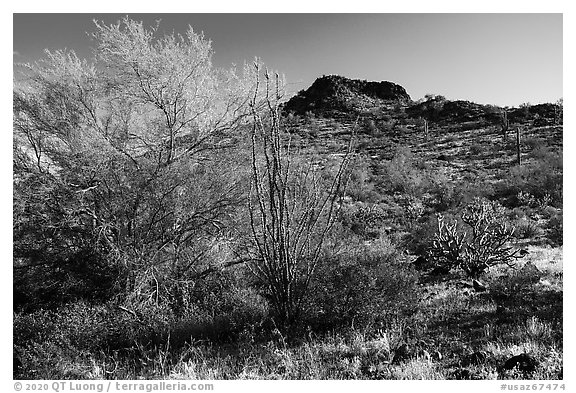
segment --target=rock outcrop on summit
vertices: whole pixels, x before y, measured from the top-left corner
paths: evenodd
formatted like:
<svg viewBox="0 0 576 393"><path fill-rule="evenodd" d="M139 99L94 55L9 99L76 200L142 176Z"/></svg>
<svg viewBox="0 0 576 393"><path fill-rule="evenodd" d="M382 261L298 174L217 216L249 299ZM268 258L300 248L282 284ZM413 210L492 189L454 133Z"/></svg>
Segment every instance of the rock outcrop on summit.
<svg viewBox="0 0 576 393"><path fill-rule="evenodd" d="M402 104L406 105L412 102L411 98L403 87L395 83L386 81L376 82L362 80L352 79L336 75L329 75L318 78L308 89L301 91L287 102L284 109L288 112L303 114L307 112L344 111L349 111L368 101L377 102L384 104Z"/></svg>

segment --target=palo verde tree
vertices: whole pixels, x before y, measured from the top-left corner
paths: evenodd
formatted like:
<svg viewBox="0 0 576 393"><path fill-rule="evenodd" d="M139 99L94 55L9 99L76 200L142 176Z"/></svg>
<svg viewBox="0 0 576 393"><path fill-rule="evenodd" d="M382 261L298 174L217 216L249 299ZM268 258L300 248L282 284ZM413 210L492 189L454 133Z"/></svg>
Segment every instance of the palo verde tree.
<svg viewBox="0 0 576 393"><path fill-rule="evenodd" d="M282 85L277 73L274 77L265 69L263 92L260 83L261 66L256 61L254 70L256 82L250 106L252 113L252 175L250 188L249 209L252 233L251 264L252 271L264 286L279 321L284 324L295 321L306 298L308 287L317 267L326 238L334 223L339 203L347 182L346 169L351 156L351 141L333 178L323 182L320 169L308 160L301 159L291 150L290 138L282 129L279 106L282 95ZM263 105L264 114L260 109Z"/></svg>
<svg viewBox="0 0 576 393"><path fill-rule="evenodd" d="M24 66L24 76L14 85L14 201L15 265L21 273L41 275L38 266L47 271L55 271L66 265L78 265L87 260L83 255L98 252L98 258L123 271L123 282L116 282L115 286L147 302L159 302L164 297L181 305L186 283L199 272L199 266L212 269L214 264L231 263L222 247L230 238L229 221L241 198L241 171L236 171L238 131L251 113L248 106L252 82L234 69L226 70L215 68L211 63L212 51L210 42L190 28L185 35L158 35L158 26L148 29L141 23L126 18L111 26L96 22L94 61L80 59L71 51L47 52L43 62Z"/></svg>

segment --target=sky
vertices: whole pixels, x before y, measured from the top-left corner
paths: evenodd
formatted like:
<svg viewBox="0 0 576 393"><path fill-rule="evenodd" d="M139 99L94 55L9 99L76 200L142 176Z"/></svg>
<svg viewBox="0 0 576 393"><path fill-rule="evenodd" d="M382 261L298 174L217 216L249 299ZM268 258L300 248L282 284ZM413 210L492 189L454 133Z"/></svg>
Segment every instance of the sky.
<svg viewBox="0 0 576 393"><path fill-rule="evenodd" d="M453 100L460 99L503 106L517 106L523 103L555 102L563 96L563 14L527 14L128 14L130 18L152 25L160 19L160 32L185 33L189 25L212 41L214 65L227 68L234 64L241 65L258 57L269 67L285 75L291 94L306 88L319 76L331 74L374 81L390 81L402 85L415 101L427 94L439 94ZM86 32L94 31L93 18L111 24L122 18L124 14L13 14L13 62L32 62L42 57L44 49L72 49L81 57L91 58L94 44Z"/></svg>

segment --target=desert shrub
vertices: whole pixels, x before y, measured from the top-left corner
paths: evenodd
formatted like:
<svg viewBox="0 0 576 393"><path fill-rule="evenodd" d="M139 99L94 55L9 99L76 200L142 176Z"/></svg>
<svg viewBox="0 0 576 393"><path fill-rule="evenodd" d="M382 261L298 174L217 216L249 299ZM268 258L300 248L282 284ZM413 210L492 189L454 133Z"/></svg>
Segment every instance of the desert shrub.
<svg viewBox="0 0 576 393"><path fill-rule="evenodd" d="M477 198L487 198L493 194L493 189L491 185L479 179L473 183L466 181L454 182L447 178L447 176L441 173L430 171L427 175L427 184L421 197L411 200L421 201L424 207L420 217L411 217L412 220L408 226L411 233L405 246L411 250L418 250L417 253L420 254L427 248L437 227L437 223L434 213L441 213L447 218L454 216L454 212L459 210L473 202Z"/></svg>
<svg viewBox="0 0 576 393"><path fill-rule="evenodd" d="M443 174L431 172L428 179L429 182L426 191L421 198L416 198L415 201L420 201L423 205L423 209L418 217L410 217L406 214L403 216L409 221L404 223L407 231L409 232L402 241L402 247L417 255L424 255L432 242L437 229L438 225L435 213L441 213L448 221L457 218L457 211L470 204L477 198L486 198L492 194L493 190L489 183L472 183L464 181L457 183L451 182Z"/></svg>
<svg viewBox="0 0 576 393"><path fill-rule="evenodd" d="M494 193L491 183L476 178L473 182L465 180L457 182L452 182L446 175L431 171L428 177L429 181L426 192L432 197L427 204L437 212L442 212L468 205L476 198L488 198Z"/></svg>
<svg viewBox="0 0 576 393"><path fill-rule="evenodd" d="M300 125L303 121L302 117L294 113L290 112L283 117L284 123L287 128L295 127Z"/></svg>
<svg viewBox="0 0 576 393"><path fill-rule="evenodd" d="M245 267L239 267L223 271L218 271L197 280L183 291L179 292L180 297L176 302L180 305L172 311L175 316L175 324L165 332L170 332L173 345L179 345L191 339L207 339L213 341L225 341L232 340L244 331L251 331L262 324L268 317L269 311L268 301L259 293L263 292L257 286ZM173 308L174 304L168 303Z"/></svg>
<svg viewBox="0 0 576 393"><path fill-rule="evenodd" d="M543 231L538 225L537 223L531 220L518 220L514 225L515 230L514 234L516 238L521 239L532 239L537 237L541 235Z"/></svg>
<svg viewBox="0 0 576 393"><path fill-rule="evenodd" d="M547 237L553 245L563 245L563 218L561 213L560 213L550 217L545 226L547 233Z"/></svg>
<svg viewBox="0 0 576 393"><path fill-rule="evenodd" d="M20 379L84 379L103 378L109 370L123 375L124 370L131 369L133 373L144 367L152 367L159 364L154 358L164 361L169 355L168 349L173 350L169 327L174 326L174 322L167 323L163 321L166 310L149 310L152 315L149 319L157 319L154 326L148 326L143 322L136 319L133 315L110 306L86 308L87 312L81 310L82 304L69 305L58 311L63 315L35 313L19 315L15 324L15 336L19 339L14 344L14 352L21 362L21 367L15 371L14 377ZM27 332L28 337L22 341Z"/></svg>
<svg viewBox="0 0 576 393"><path fill-rule="evenodd" d="M376 202L380 197L374 186L370 173L371 171L369 159L357 157L352 164L350 169L349 178L346 189L346 194L356 201L365 202Z"/></svg>
<svg viewBox="0 0 576 393"><path fill-rule="evenodd" d="M491 267L502 264L511 265L518 256L519 250L515 250L507 244L512 239L514 232L504 221L504 208L497 203L477 198L465 208L461 215L461 221L455 220L451 223L447 222L442 215L438 215L437 220L438 227L428 253L429 259L436 265L447 269L460 268L470 277L479 277Z"/></svg>
<svg viewBox="0 0 576 393"><path fill-rule="evenodd" d="M426 205L427 199L423 198L412 197L402 198L399 195L397 198L398 203L403 207L403 213L401 218L405 218L407 222L406 226L410 227L412 222L418 219L423 216L426 211Z"/></svg>
<svg viewBox="0 0 576 393"><path fill-rule="evenodd" d="M168 309L160 307L151 308L145 312L127 312L112 303L100 305L93 305L83 302L79 302L61 307L57 310L40 310L27 314L16 314L14 321L14 346L26 347L34 343L57 343L62 349L75 350L114 350L132 347L137 343L147 344L153 342L158 335L174 322Z"/></svg>
<svg viewBox="0 0 576 393"><path fill-rule="evenodd" d="M15 378L37 378L44 379L65 377L61 365L73 364L86 353L94 353L132 350L140 345L153 345L156 339L171 322L166 316L166 310L156 309L138 319L133 315L122 310L111 303L95 306L82 301L64 306L56 310L38 310L31 313L18 313L14 315L13 332L14 350L22 364L20 374L16 374ZM71 375L76 379L85 379L85 377Z"/></svg>
<svg viewBox="0 0 576 393"><path fill-rule="evenodd" d="M484 148L481 144L477 143L470 145L469 151L471 155L478 155L482 153L484 149Z"/></svg>
<svg viewBox="0 0 576 393"><path fill-rule="evenodd" d="M559 215L562 216L562 209L560 209L550 206L546 206L541 209L541 214L544 219L548 220L554 217Z"/></svg>
<svg viewBox="0 0 576 393"><path fill-rule="evenodd" d="M397 121L389 118L387 119L383 119L377 122L377 126L381 133L389 133L394 130L395 127L397 123Z"/></svg>
<svg viewBox="0 0 576 393"><path fill-rule="evenodd" d="M98 229L92 227L92 221L82 217L80 206L82 199L77 192L70 190L67 183L50 174L37 171L26 172L17 170L14 175L13 234L14 273L13 284L15 309L29 311L41 308L55 308L62 304L80 299L91 301L108 299L118 293L116 284L123 275L123 268L109 257L110 247L102 238ZM84 174L89 172L82 159L76 159L68 164Z"/></svg>
<svg viewBox="0 0 576 393"><path fill-rule="evenodd" d="M306 135L314 139L319 137L320 133L321 132L320 127L317 123L313 122L312 122L307 126L306 131Z"/></svg>
<svg viewBox="0 0 576 393"><path fill-rule="evenodd" d="M104 304L94 305L84 302L71 303L53 310L39 310L29 313L16 313L14 317L14 350L23 365L20 377L33 378L62 377L62 370L56 372L58 364L73 364L84 354L111 356L120 353L125 355L146 351L157 352L159 348L178 349L192 341L201 339L213 342L236 339L245 332L252 336L261 329L268 316L268 303L258 292L247 285L241 286L240 282L245 283L245 274L222 273L197 282L190 290L184 311L177 316L168 304L156 304L152 302L142 302L135 304L108 302ZM137 361L143 360L137 356Z"/></svg>
<svg viewBox="0 0 576 393"><path fill-rule="evenodd" d="M541 207L543 208L547 206L551 203L552 199L551 195L547 193L539 198L527 192L521 191L516 195L516 199L519 205L527 206L532 208Z"/></svg>
<svg viewBox="0 0 576 393"><path fill-rule="evenodd" d="M325 260L316 279L312 284L311 294L305 314L306 322L318 329L330 329L353 324L365 325L380 320L385 320L392 316L415 307L417 295L417 277L415 271L406 264L401 262L398 250L383 238L370 247L362 246L348 250Z"/></svg>
<svg viewBox="0 0 576 393"><path fill-rule="evenodd" d="M515 208L508 210L507 211L507 216L510 221L526 219L529 215L531 209L524 207L515 207Z"/></svg>
<svg viewBox="0 0 576 393"><path fill-rule="evenodd" d="M522 140L522 144L532 151L546 149L546 141L541 138L535 137L529 137Z"/></svg>
<svg viewBox="0 0 576 393"><path fill-rule="evenodd" d="M219 294L215 293L204 294L202 301L190 308L170 329L170 337L172 345L180 346L192 340L208 340L216 342L236 340L239 336L246 333L251 334L261 329L268 318L269 312L269 305L267 300L259 294L257 290L249 288L236 288L232 290L223 291Z"/></svg>
<svg viewBox="0 0 576 393"><path fill-rule="evenodd" d="M444 140L443 138L444 143L448 143L457 142L460 138L457 133L445 133L444 136Z"/></svg>
<svg viewBox="0 0 576 393"><path fill-rule="evenodd" d="M513 206L517 206L522 203L517 197L520 192L526 193L531 195L537 200L543 201L547 200L551 206L559 207L562 206L562 179L563 177L562 152L556 152L548 151L542 158L511 168L501 181L497 189L500 196L506 199L507 203Z"/></svg>
<svg viewBox="0 0 576 393"><path fill-rule="evenodd" d="M375 169L375 180L378 186L388 193L400 193L412 195L421 195L428 183L427 178L427 173L424 169L424 164L418 161L409 149L405 147L399 147L394 156L390 161L379 163Z"/></svg>
<svg viewBox="0 0 576 393"><path fill-rule="evenodd" d="M512 207L527 203L518 198L519 193L529 194L537 200L549 202L550 206L561 207L563 198L562 188L563 184L563 173L562 152L547 151L542 158L530 161L519 166L515 166L509 169L508 173L503 176L496 188L496 195Z"/></svg>
<svg viewBox="0 0 576 393"><path fill-rule="evenodd" d="M460 132L479 129L486 125L486 122L483 120L479 120L481 121L464 122L456 125L450 126L448 130L451 132Z"/></svg>
<svg viewBox="0 0 576 393"><path fill-rule="evenodd" d="M304 113L304 119L306 122L310 122L314 119L316 118L316 114L312 111L309 110Z"/></svg>
<svg viewBox="0 0 576 393"><path fill-rule="evenodd" d="M396 125L394 128L395 134L398 135L406 135L411 133L411 130L405 125Z"/></svg>
<svg viewBox="0 0 576 393"><path fill-rule="evenodd" d="M554 154L553 150L548 146L544 144L536 146L535 145L534 149L529 152L528 155L531 159L544 161L549 160L551 155L553 156Z"/></svg>
<svg viewBox="0 0 576 393"><path fill-rule="evenodd" d="M526 294L533 291L533 286L542 278L543 274L532 263L528 262L518 269L508 271L504 274L487 277L487 283L490 287L490 291L495 299L507 299L511 297L514 297L522 299Z"/></svg>
<svg viewBox="0 0 576 393"><path fill-rule="evenodd" d="M425 255L429 247L432 242L437 229L437 218L433 215L428 215L416 221L413 228L404 240L402 247L411 253L417 255Z"/></svg>
<svg viewBox="0 0 576 393"><path fill-rule="evenodd" d="M116 265L109 263L106 257L90 250L84 249L72 254L68 260L60 260L57 268L52 264L27 267L15 267L13 283L13 298L15 310L33 311L39 309L53 309L67 303L79 300L96 301L96 300L105 301L119 292L116 283L125 275L123 269Z"/></svg>
<svg viewBox="0 0 576 393"><path fill-rule="evenodd" d="M373 119L366 119L363 121L362 128L363 132L369 135L375 135L379 133L380 132L379 128L376 123Z"/></svg>
<svg viewBox="0 0 576 393"><path fill-rule="evenodd" d="M350 228L351 231L357 235L368 238L375 238L379 237L381 228L387 217L383 210L380 206L373 204L357 204L346 207L341 213L342 215L340 220L345 227Z"/></svg>

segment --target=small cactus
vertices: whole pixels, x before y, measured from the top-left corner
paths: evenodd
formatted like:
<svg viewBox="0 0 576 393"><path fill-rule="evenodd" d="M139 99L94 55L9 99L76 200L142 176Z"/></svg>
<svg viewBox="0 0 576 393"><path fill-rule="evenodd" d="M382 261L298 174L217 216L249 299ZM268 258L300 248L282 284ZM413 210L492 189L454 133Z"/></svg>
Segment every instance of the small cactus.
<svg viewBox="0 0 576 393"><path fill-rule="evenodd" d="M476 279L492 267L501 264L512 266L514 261L522 256L519 250L507 245L514 235L514 230L502 222L503 207L496 203L477 198L467 206L461 216L462 225L456 220L451 223L447 222L441 214L437 217L438 228L427 254L428 259L436 265L438 269L449 271L454 268L460 268L465 271L468 276ZM478 281L474 289L480 290L481 285Z"/></svg>

